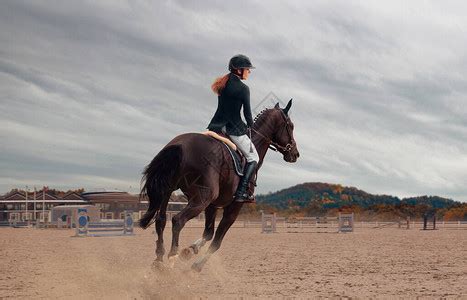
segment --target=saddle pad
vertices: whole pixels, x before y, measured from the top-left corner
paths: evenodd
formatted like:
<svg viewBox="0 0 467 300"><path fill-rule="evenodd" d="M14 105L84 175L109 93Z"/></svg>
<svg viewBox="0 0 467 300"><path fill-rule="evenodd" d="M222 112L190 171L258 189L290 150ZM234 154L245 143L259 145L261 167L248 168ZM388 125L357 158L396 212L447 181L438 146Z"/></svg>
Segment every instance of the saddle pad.
<svg viewBox="0 0 467 300"><path fill-rule="evenodd" d="M243 176L243 169L242 160L240 156L237 152L232 150L226 143L222 142L228 150L232 158L234 165L235 171L239 176Z"/></svg>

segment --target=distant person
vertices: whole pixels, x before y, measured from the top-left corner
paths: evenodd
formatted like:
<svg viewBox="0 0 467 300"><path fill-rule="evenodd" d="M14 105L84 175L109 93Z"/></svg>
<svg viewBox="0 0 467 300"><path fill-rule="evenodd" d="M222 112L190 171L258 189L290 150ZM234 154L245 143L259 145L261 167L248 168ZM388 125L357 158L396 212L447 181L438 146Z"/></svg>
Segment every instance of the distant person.
<svg viewBox="0 0 467 300"><path fill-rule="evenodd" d="M227 134L245 156L247 163L244 168L243 175L240 181L234 196L234 201L241 202L252 202L254 198L253 195L248 195L248 186L251 179L256 170L259 159L257 151L254 145L251 141L251 129L253 121L250 104L250 94L249 87L241 81L246 80L254 67L247 56L239 54L230 59L228 67L230 73L216 79L212 85L212 89L218 96L218 107L212 119L207 128L212 131ZM246 121L246 125L241 118L240 111L243 106L243 114Z"/></svg>

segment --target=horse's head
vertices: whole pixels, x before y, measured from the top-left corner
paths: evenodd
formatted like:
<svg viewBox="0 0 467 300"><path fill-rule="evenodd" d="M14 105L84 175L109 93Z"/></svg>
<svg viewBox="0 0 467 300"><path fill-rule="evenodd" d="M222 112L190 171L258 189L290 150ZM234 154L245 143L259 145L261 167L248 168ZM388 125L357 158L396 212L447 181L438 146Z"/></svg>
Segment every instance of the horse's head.
<svg viewBox="0 0 467 300"><path fill-rule="evenodd" d="M283 154L284 160L288 162L296 162L299 156L299 152L293 135L294 125L289 116L288 113L292 105L292 98L285 108L280 108L278 102L274 108L274 118L273 123L275 127L271 138L272 142L271 145L276 148L279 152Z"/></svg>

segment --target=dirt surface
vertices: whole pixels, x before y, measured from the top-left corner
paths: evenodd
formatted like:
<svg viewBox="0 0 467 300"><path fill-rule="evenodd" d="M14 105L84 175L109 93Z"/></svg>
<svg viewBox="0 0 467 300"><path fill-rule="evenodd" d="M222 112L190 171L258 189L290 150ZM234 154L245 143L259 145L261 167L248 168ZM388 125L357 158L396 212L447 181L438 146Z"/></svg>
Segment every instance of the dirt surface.
<svg viewBox="0 0 467 300"><path fill-rule="evenodd" d="M200 274L190 270L191 262L177 261L173 269L154 271L150 268L154 257L154 243L153 230L136 230L136 235L128 237L99 237L74 238L74 230L0 228L0 298L55 298L82 299L86 298L139 299L244 297L248 298L319 297L355 297L359 298L378 297L439 297L467 299L467 230L441 230L431 231L388 229L359 229L349 234L323 233L287 233L261 234L258 228L233 228L227 235L219 252L212 257ZM201 235L202 228L185 228L181 237L181 246L187 246ZM171 229L167 227L165 240L169 242ZM170 245L166 242L167 253Z"/></svg>

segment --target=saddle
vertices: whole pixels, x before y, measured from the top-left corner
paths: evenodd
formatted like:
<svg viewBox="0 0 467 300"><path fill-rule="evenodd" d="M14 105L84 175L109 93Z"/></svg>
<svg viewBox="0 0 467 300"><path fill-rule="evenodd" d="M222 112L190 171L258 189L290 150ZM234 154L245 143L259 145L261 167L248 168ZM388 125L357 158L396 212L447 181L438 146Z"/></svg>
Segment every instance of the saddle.
<svg viewBox="0 0 467 300"><path fill-rule="evenodd" d="M213 131L206 131L201 134L207 135L222 142L227 149L231 156L236 174L241 177L243 174L244 167L246 163L246 159L242 153L237 147L230 139L229 136L222 133L217 133ZM250 194L253 195L254 193L254 188L256 185L256 180L257 176L255 174L249 184L249 188L248 189Z"/></svg>
<svg viewBox="0 0 467 300"><path fill-rule="evenodd" d="M207 131L202 134L210 136L222 142L226 147L230 154L232 158L236 174L240 176L243 176L243 170L246 163L246 159L245 158L241 152L237 147L230 139L228 136L222 133L217 133L213 131Z"/></svg>

